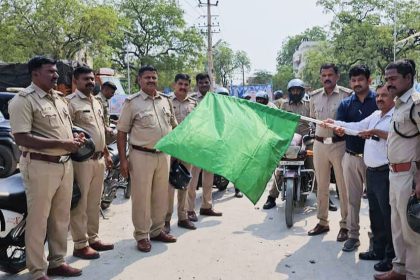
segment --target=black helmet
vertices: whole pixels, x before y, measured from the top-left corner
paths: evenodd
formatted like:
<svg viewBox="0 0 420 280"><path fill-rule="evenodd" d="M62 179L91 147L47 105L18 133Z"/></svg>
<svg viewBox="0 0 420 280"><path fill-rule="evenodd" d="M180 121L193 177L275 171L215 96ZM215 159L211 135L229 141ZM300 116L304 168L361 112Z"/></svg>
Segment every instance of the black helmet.
<svg viewBox="0 0 420 280"><path fill-rule="evenodd" d="M94 143L90 136L86 131L81 128L77 127L73 127L72 131L74 132L72 133L79 133L83 132L85 134L86 140L84 144L79 148L77 152L71 153L71 158L73 161L80 162L87 160L95 153L96 148Z"/></svg>
<svg viewBox="0 0 420 280"><path fill-rule="evenodd" d="M187 187L191 179L191 175L187 168L180 162L176 160L172 162L169 177L169 181L172 186L176 189L178 189L185 190Z"/></svg>
<svg viewBox="0 0 420 280"><path fill-rule="evenodd" d="M410 227L415 232L420 234L420 200L418 199L417 198L415 194L410 197L410 198L408 202L407 209L407 220Z"/></svg>

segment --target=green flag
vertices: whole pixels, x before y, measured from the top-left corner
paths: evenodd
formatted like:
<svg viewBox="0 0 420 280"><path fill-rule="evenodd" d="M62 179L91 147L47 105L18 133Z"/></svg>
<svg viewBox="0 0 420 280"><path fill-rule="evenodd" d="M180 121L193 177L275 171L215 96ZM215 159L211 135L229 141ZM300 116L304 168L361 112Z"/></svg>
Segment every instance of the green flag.
<svg viewBox="0 0 420 280"><path fill-rule="evenodd" d="M174 157L206 170L225 177L244 193L255 205L259 200L279 161L287 149L292 139L300 117L297 115L245 100L216 94L208 93L194 111L190 113L184 121L170 133L163 138L154 147Z"/></svg>

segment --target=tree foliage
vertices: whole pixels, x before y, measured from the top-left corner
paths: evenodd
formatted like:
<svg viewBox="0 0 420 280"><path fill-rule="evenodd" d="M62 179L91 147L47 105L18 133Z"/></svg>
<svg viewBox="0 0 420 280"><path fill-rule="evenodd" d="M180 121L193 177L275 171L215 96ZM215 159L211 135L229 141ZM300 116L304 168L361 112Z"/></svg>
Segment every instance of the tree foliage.
<svg viewBox="0 0 420 280"><path fill-rule="evenodd" d="M273 76L272 80L273 86L273 90L281 90L284 92L288 91L287 90L287 85L290 80L296 77L293 71L293 67L290 65L282 65L277 69L277 73Z"/></svg>
<svg viewBox="0 0 420 280"><path fill-rule="evenodd" d="M277 57L277 67L279 68L284 65L292 65L293 55L303 41L322 41L326 40L326 34L324 30L318 26L307 29L303 32L299 34L292 36L287 37L283 42L280 50Z"/></svg>
<svg viewBox="0 0 420 280"><path fill-rule="evenodd" d="M240 70L244 81L244 73L251 70L251 63L249 58L245 51L236 51L232 50L227 42L221 41L215 48L213 52L214 54L214 67L216 78L216 83L223 85L225 88L229 83L233 76L236 70Z"/></svg>
<svg viewBox="0 0 420 280"><path fill-rule="evenodd" d="M272 82L273 75L268 71L264 70L259 70L255 72L252 77L249 78L249 83L252 84L271 84Z"/></svg>
<svg viewBox="0 0 420 280"><path fill-rule="evenodd" d="M0 60L11 62L23 62L35 55L43 54L62 59L73 59L78 52L88 48L94 54L100 53L110 41L118 23L118 16L112 7L104 5L98 5L79 0L2 0L0 6L0 36L2 40L0 47Z"/></svg>

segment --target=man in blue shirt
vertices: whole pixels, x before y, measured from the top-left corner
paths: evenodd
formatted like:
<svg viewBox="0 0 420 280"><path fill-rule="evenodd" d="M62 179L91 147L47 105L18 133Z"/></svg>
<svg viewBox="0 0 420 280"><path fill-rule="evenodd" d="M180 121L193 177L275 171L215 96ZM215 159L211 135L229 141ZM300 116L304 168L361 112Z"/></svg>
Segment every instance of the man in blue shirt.
<svg viewBox="0 0 420 280"><path fill-rule="evenodd" d="M349 252L354 250L360 245L359 236L359 216L361 200L363 192L363 185L366 181L366 166L363 160L363 155L365 140L357 136L345 135L346 145L346 152L343 158L342 164L345 183L348 191L348 199L349 203L348 207L347 226L349 239L345 243L342 250ZM356 65L349 70L350 85L353 90L353 94L341 102L337 112L337 120L347 122L358 122L369 116L378 109L375 98L375 93L368 88L371 82L370 75L370 71L368 67L364 65ZM337 135L343 132L336 131Z"/></svg>

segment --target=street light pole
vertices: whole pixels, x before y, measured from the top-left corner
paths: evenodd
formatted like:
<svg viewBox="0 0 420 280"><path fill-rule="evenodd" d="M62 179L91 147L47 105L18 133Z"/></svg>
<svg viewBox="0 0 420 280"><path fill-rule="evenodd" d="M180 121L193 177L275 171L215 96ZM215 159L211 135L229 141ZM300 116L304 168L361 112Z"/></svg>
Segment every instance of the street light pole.
<svg viewBox="0 0 420 280"><path fill-rule="evenodd" d="M127 74L128 90L128 94L131 94L131 86L130 69L130 62L129 57L128 44L127 46L126 56L127 62Z"/></svg>

